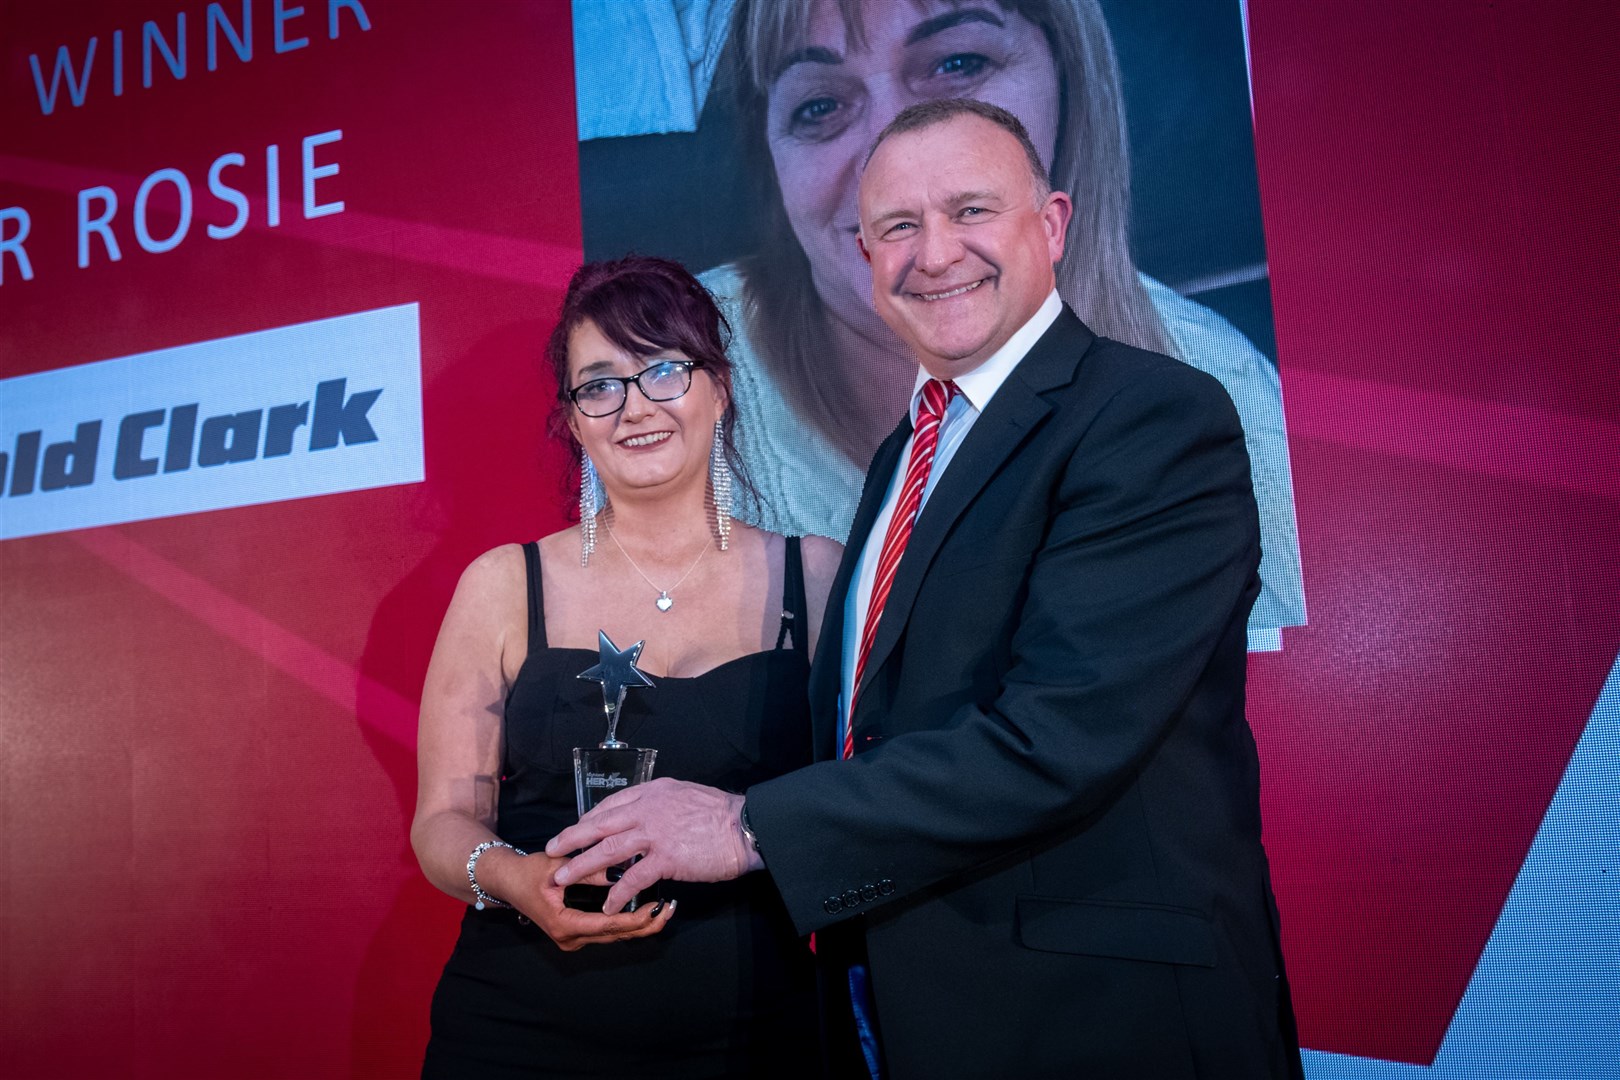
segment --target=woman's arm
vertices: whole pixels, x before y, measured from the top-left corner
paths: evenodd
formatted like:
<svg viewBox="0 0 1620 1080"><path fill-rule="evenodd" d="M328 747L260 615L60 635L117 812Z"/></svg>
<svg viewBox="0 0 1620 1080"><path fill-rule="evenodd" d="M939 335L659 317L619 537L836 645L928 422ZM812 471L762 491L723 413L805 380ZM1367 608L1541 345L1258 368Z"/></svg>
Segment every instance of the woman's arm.
<svg viewBox="0 0 1620 1080"><path fill-rule="evenodd" d="M464 571L442 625L426 675L419 722L418 799L410 842L426 877L440 890L468 904L476 901L466 874L469 856L480 843L498 839L496 812L502 753L502 727L505 696L526 651L526 596L521 548L510 544L480 556ZM478 883L484 892L515 907L541 927L566 952L588 944L646 936L662 930L674 908L671 904L613 917L567 909L551 875L560 862L541 854L521 856L507 847L491 847L482 853L476 865Z"/></svg>

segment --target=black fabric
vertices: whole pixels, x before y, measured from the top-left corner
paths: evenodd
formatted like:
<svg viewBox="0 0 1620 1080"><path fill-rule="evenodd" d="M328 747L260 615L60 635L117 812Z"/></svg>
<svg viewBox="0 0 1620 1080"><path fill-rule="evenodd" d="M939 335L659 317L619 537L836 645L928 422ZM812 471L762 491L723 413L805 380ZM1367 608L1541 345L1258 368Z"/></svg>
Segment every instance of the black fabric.
<svg viewBox="0 0 1620 1080"><path fill-rule="evenodd" d="M818 1024L813 960L765 874L719 885L667 884L662 888L680 904L667 929L651 938L563 953L535 926L520 922L511 910L466 911L461 934L435 994L424 1077L714 1077L797 1076L816 1068ZM794 597L798 541L788 541L783 600L796 645L741 656L695 678L655 677L656 687L629 695L622 710L619 737L659 751L656 773L737 791L811 761L807 699L808 657L799 645L803 598L802 575ZM497 832L504 840L533 851L576 818L571 748L599 743L603 733L600 687L576 677L596 662L595 650L548 647L537 550L525 544L530 610L529 653L507 698Z"/></svg>

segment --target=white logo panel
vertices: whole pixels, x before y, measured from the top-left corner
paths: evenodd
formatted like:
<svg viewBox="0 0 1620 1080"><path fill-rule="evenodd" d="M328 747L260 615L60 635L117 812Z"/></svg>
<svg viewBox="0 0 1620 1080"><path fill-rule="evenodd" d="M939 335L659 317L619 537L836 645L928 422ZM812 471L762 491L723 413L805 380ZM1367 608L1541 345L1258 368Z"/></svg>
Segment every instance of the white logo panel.
<svg viewBox="0 0 1620 1080"><path fill-rule="evenodd" d="M418 305L407 304L0 380L0 540L419 481L424 478Z"/></svg>

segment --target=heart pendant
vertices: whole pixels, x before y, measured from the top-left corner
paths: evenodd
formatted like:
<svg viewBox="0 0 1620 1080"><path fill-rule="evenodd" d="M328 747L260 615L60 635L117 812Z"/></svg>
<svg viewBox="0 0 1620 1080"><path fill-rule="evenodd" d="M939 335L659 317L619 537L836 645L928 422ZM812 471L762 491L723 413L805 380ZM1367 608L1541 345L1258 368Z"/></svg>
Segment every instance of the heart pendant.
<svg viewBox="0 0 1620 1080"><path fill-rule="evenodd" d="M673 600L669 597L667 593L662 593L655 602L658 609L662 612L666 612L670 610L673 605Z"/></svg>

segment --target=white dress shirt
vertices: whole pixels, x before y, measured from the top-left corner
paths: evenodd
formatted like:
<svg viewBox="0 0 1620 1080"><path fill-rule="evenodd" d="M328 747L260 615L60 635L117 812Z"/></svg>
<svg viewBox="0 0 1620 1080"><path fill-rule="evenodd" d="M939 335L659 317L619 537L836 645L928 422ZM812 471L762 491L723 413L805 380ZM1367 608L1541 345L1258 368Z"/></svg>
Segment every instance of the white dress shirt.
<svg viewBox="0 0 1620 1080"><path fill-rule="evenodd" d="M929 497L965 437L1007 377L1057 319L1063 304L1054 288L1033 317L1018 329L1005 344L976 368L952 379L959 391L950 401L940 426L935 454L918 510L919 521ZM842 748L844 728L848 725L858 647L864 633L882 545L895 511L915 434L907 440L888 484L885 499L863 547L845 602L838 740ZM910 404L910 418L915 428L923 387L932 376L920 366Z"/></svg>

